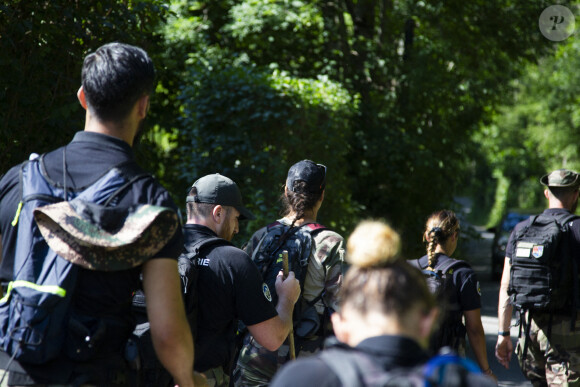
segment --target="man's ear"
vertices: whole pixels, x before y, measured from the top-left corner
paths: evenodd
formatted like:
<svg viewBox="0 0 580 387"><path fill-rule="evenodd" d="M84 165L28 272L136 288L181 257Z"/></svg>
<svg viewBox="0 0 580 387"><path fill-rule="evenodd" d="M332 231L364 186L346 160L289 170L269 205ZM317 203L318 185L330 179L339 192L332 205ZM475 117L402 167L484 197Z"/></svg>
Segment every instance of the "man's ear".
<svg viewBox="0 0 580 387"><path fill-rule="evenodd" d="M220 224L224 220L224 216L225 210L221 205L217 205L213 208L212 213L212 215L213 219L216 224Z"/></svg>
<svg viewBox="0 0 580 387"><path fill-rule="evenodd" d="M549 200L550 196L549 198L549 190L546 188L544 191L544 196L547 197L545 198Z"/></svg>
<svg viewBox="0 0 580 387"><path fill-rule="evenodd" d="M144 119L146 116L148 112L149 108L149 103L150 99L148 95L145 95L139 99L138 102L138 114L140 119Z"/></svg>
<svg viewBox="0 0 580 387"><path fill-rule="evenodd" d="M77 97L81 105L85 110L87 109L86 98L83 86L81 86L78 91L77 93Z"/></svg>
<svg viewBox="0 0 580 387"><path fill-rule="evenodd" d="M348 343L350 337L349 328L347 323L337 311L330 316L333 328L333 332L338 340L344 343Z"/></svg>

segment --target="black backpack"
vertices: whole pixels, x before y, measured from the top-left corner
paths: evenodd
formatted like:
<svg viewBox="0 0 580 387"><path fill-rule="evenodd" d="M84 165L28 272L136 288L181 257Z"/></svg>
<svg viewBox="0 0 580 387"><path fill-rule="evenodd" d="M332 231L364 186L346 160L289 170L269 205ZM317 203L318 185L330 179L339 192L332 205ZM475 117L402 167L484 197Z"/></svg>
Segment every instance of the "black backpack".
<svg viewBox="0 0 580 387"><path fill-rule="evenodd" d="M375 358L355 348L348 347L343 344L338 344L322 351L319 356L338 378L341 386L350 387L421 387L430 386L435 387L439 386L454 387L487 387L496 386L495 381L481 373L480 369L473 361L458 356L452 352L443 352L431 358L426 364L414 367L398 368L386 370L379 364Z"/></svg>
<svg viewBox="0 0 580 387"><path fill-rule="evenodd" d="M551 338L551 318L555 312L562 312L567 310L571 316L571 327L574 328L579 295L578 276L578 265L571 250L570 241L570 225L578 216L566 212L551 215L541 214L530 217L526 225L516 230L512 238L513 250L511 261L510 281L508 291L510 302L520 313L520 338L524 327L525 335L523 357L527 352L531 316L535 312L549 313L550 318L546 337ZM524 320L525 312L529 311L528 322Z"/></svg>
<svg viewBox="0 0 580 387"><path fill-rule="evenodd" d="M560 311L570 307L573 302L576 306L577 291L577 274L577 265L572 256L569 245L569 224L578 217L569 213L561 213L552 215L542 214L530 217L527 224L516 231L513 237L514 248L511 261L510 284L508 290L510 297L510 303L520 310L531 310L551 312Z"/></svg>
<svg viewBox="0 0 580 387"><path fill-rule="evenodd" d="M145 297L142 291L138 291L133 298L133 309L137 317L138 324L134 332L134 337L139 355L139 370L137 378L139 386L148 387L174 386L171 375L165 369L157 358L152 342L149 323L147 318ZM196 289L198 281L199 267L204 262L199 262L198 256L202 250L210 246L223 245L233 245L224 239L215 237L197 240L193 245L185 246L186 251L178 257L178 268L181 279L186 314L194 340L197 335L197 319L198 299Z"/></svg>
<svg viewBox="0 0 580 387"><path fill-rule="evenodd" d="M452 296L456 289L453 283L453 272L457 269L470 266L465 262L460 260L450 259L443 262L439 261L432 270L421 267L418 259L409 261L412 265L420 269L424 276L429 289L435 296L442 309L442 313L439 319L438 329L434 330L430 338L429 347L430 352L434 354L444 347L449 347L457 351L460 344L465 337L466 329L461 320L462 316L460 305L451 302Z"/></svg>
<svg viewBox="0 0 580 387"><path fill-rule="evenodd" d="M194 340L197 334L197 323L196 323L198 304L198 296L196 291L198 280L199 270L199 266L204 264L199 257L201 251L211 246L234 246L229 242L223 238L215 237L211 237L198 240L193 245L185 246L186 252L182 253L178 259L178 268L182 283L182 290L184 298L185 307L187 318L189 322Z"/></svg>
<svg viewBox="0 0 580 387"><path fill-rule="evenodd" d="M279 222L274 222L266 227L266 231L253 251L251 258L257 266L270 290L273 305L277 304L278 298L275 286L276 277L283 267L282 251L288 251L288 258L289 270L294 272L295 276L299 281L302 295L304 287L304 283L313 245L313 235L328 228L318 223L307 223L300 226L290 227ZM302 296L295 306L293 316L295 335L299 338L310 337L316 333L320 327L325 325L324 321L320 322L314 304L324 297L322 292L310 302L305 302Z"/></svg>

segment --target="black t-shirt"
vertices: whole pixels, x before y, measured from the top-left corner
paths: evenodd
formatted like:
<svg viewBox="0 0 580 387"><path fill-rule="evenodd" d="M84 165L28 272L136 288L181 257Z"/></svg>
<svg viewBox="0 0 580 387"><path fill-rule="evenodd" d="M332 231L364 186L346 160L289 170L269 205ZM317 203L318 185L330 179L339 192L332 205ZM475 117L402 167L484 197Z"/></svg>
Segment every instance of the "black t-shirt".
<svg viewBox="0 0 580 387"><path fill-rule="evenodd" d="M198 298L197 336L195 346L195 369L201 372L220 366L229 367L233 355L235 335L237 327L237 320L241 320L246 326L257 324L277 316L277 312L269 300L270 294L257 268L245 252L233 246L219 246L209 246L206 251L202 248L199 257ZM184 229L184 235L187 246L203 238L217 237L215 233L207 227L194 224L185 224Z"/></svg>
<svg viewBox="0 0 580 387"><path fill-rule="evenodd" d="M451 305L459 305L462 312L481 308L481 298L480 285L476 275L472 268L463 266L453 271L453 284L456 291L452 294ZM443 254L437 254L437 265L441 265L446 261L453 259ZM426 268L428 264L428 256L426 255L419 259L420 268Z"/></svg>
<svg viewBox="0 0 580 387"><path fill-rule="evenodd" d="M417 366L428 362L428 356L418 343L408 337L384 335L368 338L359 343L355 348L371 356L382 366L386 372L397 368L404 368ZM325 362L316 356L305 358L300 358L285 365L273 378L270 387L285 387L304 386L331 387L342 386L338 377Z"/></svg>
<svg viewBox="0 0 580 387"><path fill-rule="evenodd" d="M91 132L78 132L71 143L66 146L48 153L44 157L47 178L62 186L64 184L63 171L63 159L66 163L66 186L72 190L79 190L91 184L113 167L134 158L131 147L125 141L109 136ZM135 290L141 287L140 276L141 266L132 269L114 272L93 271L81 268L75 298L75 307L79 312L95 316L114 314L126 320L127 324L133 324L133 317L130 311L131 298ZM0 181L0 231L2 238L2 260L0 264L0 278L3 283L12 280L15 247L17 242L17 228L11 226L20 200L20 180L19 175L20 165L9 170ZM150 175L139 179L120 197L119 206L129 206L133 204L152 204L177 209L167 191ZM177 259L183 248L183 237L180 229L172 239L154 258L168 258Z"/></svg>

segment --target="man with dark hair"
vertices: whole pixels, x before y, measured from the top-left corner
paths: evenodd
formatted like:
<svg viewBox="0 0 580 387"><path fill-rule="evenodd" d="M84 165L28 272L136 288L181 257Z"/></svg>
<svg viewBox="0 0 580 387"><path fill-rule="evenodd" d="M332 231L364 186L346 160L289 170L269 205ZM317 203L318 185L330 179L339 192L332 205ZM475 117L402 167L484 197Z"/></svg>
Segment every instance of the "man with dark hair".
<svg viewBox="0 0 580 387"><path fill-rule="evenodd" d="M346 267L344 259L344 239L340 235L317 222L317 217L325 196L327 177L327 167L309 160L302 160L291 166L288 172L284 192L281 197L284 207L284 217L256 232L246 246L245 250L259 267L266 284L272 279L272 270L280 261L278 253L287 250L290 267L296 271L302 291L294 313L294 336L296 340L295 352L299 356L308 356L322 348L324 339L333 333L329 317L337 308L338 294ZM251 331L245 337L234 374L236 386L260 386L267 385L281 364L287 360L291 353L290 340L277 351L273 351L259 344Z"/></svg>
<svg viewBox="0 0 580 387"><path fill-rule="evenodd" d="M16 274L12 271L18 244L22 243L18 233L28 230L16 227L24 214L20 214L22 181L19 176L25 165L39 164L37 179L58 188L65 202L91 186L110 170L119 169L128 182L115 198L117 207L124 208L136 205L152 205L168 208L175 214L176 208L168 193L151 175L144 172L135 162L132 147L148 111L150 94L153 90L155 75L153 64L145 51L137 47L120 43L110 43L99 48L85 58L82 71L82 84L77 95L81 105L87 111L84 131L78 132L69 144L10 169L0 181L0 231L2 239L2 260L0 264L0 277L5 290ZM183 233L178 230L158 252L135 267L114 271L92 270L82 267L78 269L78 279L71 307L72 313L103 325L90 326L85 340L96 343L90 346L93 353L85 358L67 354L63 348L56 357L40 365L9 359L11 354L0 352L0 368L6 370L3 379L10 385L68 385L89 384L113 386L128 385L127 367L124 355L125 345L135 325L131 310L131 300L134 292L142 286L147 297L147 307L155 349L162 363L180 386L193 386L193 343L181 296L177 260L183 246Z"/></svg>
<svg viewBox="0 0 580 387"><path fill-rule="evenodd" d="M574 214L578 202L580 182L580 175L574 171L559 169L542 177L540 183L546 187L544 193L549 205L543 213L517 224L511 235L506 248L506 256L500 287L498 309L499 330L495 353L497 360L508 369L513 349L510 333L511 318L514 304L520 309L520 336L515 350L524 375L536 386L557 385L580 385L580 320L577 316L578 280L578 265L580 257L580 221ZM538 240L532 243L528 241L530 230L553 219L557 221L561 236L556 247ZM543 227L544 233L534 233L536 239L555 229ZM539 272L534 268L543 262L543 266ZM527 302L528 298L534 298L532 305Z"/></svg>
<svg viewBox="0 0 580 387"><path fill-rule="evenodd" d="M202 177L194 183L187 197L187 222L184 229L186 251L191 254L187 259L196 261L198 273L196 281L192 282L191 273L183 271L180 257L180 272L184 285L186 308L193 304L192 296L198 300L197 317L193 322L196 331L195 342L196 361L194 370L205 373L210 385L228 387L235 354L237 319L241 320L264 347L275 350L281 346L290 331L294 305L300 294L300 287L292 272L283 280L280 272L275 285L279 297L276 307L271 302L270 290L247 254L229 243L238 230L238 219L253 219L253 215L243 206L240 190L231 179L216 173Z"/></svg>

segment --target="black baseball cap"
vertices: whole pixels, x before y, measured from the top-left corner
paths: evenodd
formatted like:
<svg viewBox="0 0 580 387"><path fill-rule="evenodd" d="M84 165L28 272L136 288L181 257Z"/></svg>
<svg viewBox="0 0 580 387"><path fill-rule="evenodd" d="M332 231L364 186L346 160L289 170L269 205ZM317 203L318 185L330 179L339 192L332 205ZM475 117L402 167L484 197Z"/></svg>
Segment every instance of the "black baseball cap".
<svg viewBox="0 0 580 387"><path fill-rule="evenodd" d="M195 196L188 196L185 202L192 202L213 204L225 206L230 206L236 208L240 214L240 219L256 219L243 205L241 193L236 183L228 177L215 173L203 177L195 181L191 188L196 187L197 193Z"/></svg>
<svg viewBox="0 0 580 387"><path fill-rule="evenodd" d="M321 164L317 164L310 160L303 160L293 165L290 169L289 168L286 184L289 190L295 192L294 182L301 180L306 182L306 191L312 193L320 193L324 190L326 182L326 166Z"/></svg>

